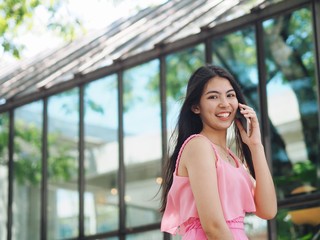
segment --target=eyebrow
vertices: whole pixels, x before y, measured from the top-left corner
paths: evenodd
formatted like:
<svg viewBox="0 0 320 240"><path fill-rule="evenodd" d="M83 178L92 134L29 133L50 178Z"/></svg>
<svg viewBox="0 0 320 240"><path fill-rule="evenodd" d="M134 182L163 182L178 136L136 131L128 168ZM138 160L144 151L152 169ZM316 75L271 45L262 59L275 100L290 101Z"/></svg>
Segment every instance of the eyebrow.
<svg viewBox="0 0 320 240"><path fill-rule="evenodd" d="M215 90L211 90L209 91L204 95L212 94L213 93L220 94L220 92ZM235 90L233 89L228 90L226 93L233 92L235 92Z"/></svg>

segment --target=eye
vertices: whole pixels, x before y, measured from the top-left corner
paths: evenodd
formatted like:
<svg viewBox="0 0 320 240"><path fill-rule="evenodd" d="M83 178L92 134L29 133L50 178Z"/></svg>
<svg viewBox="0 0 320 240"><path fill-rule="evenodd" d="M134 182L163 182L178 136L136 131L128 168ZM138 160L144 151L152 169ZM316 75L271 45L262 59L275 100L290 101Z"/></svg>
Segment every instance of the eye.
<svg viewBox="0 0 320 240"><path fill-rule="evenodd" d="M208 99L217 99L219 97L216 95L212 95L208 96Z"/></svg>
<svg viewBox="0 0 320 240"><path fill-rule="evenodd" d="M234 93L230 93L226 95L228 96L227 97L231 98L236 97L236 94Z"/></svg>

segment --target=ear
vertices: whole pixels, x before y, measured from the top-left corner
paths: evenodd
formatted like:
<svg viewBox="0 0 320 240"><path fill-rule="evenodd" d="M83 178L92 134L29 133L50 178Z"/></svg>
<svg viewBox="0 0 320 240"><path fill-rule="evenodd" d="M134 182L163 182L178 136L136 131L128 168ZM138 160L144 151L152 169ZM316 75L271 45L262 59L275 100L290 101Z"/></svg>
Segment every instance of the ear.
<svg viewBox="0 0 320 240"><path fill-rule="evenodd" d="M200 114L200 109L198 105L193 105L191 108L192 111L196 114Z"/></svg>

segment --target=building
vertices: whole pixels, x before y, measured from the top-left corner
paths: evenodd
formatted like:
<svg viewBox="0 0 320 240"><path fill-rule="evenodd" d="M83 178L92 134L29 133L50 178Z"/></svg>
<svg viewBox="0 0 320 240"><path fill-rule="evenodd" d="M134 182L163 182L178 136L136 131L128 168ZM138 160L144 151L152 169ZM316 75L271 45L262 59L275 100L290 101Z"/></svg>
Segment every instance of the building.
<svg viewBox="0 0 320 240"><path fill-rule="evenodd" d="M168 142L175 125L176 118L190 73L204 63L214 63L225 67L236 77L244 91L248 102L258 112L267 156L277 189L279 211L276 218L270 221L261 220L254 216L249 216L246 221L247 232L254 239L318 239L320 219L320 129L320 85L320 2L316 0L250 1L225 0L171 0L157 7L144 9L136 15L116 22L93 35L80 39L52 52L45 53L19 65L10 66L0 71L0 173L0 239L42 239L141 239L146 240L171 239L159 231L160 221L158 192L161 181L161 168L168 149Z"/></svg>

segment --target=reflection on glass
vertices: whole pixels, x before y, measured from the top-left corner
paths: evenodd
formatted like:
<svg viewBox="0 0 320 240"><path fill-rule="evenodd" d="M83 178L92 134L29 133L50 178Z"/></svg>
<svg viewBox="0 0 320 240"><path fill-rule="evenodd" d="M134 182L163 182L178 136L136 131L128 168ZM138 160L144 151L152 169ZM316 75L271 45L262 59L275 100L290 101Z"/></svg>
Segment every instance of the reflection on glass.
<svg viewBox="0 0 320 240"><path fill-rule="evenodd" d="M292 194L303 185L308 187L302 192L318 191L315 186L319 186L319 178L317 178L316 167L319 163L319 153L318 149L320 145L318 134L319 130L318 119L318 108L314 68L314 53L311 18L312 20L311 12L307 7L299 10L264 22L265 46L266 51L267 83L267 95L269 119L271 132L272 154L274 178L276 184L278 197L284 198Z"/></svg>
<svg viewBox="0 0 320 240"><path fill-rule="evenodd" d="M159 79L159 63L157 59L153 61L128 70L124 72L124 91L123 95L124 101L124 158L126 170L125 203L126 201L126 221L127 227L137 226L154 223L160 221L159 208L159 199L156 195L159 189L161 170L161 161L162 155L161 146L161 125Z"/></svg>
<svg viewBox="0 0 320 240"><path fill-rule="evenodd" d="M79 113L78 92L77 88L49 98L48 105L48 194L48 205L47 212L48 216L47 231L47 235L48 239L54 239L69 238L78 236L79 203L78 184L78 134L79 122L78 117Z"/></svg>
<svg viewBox="0 0 320 240"><path fill-rule="evenodd" d="M84 203L85 225L85 234L88 235L110 231L118 229L119 216L117 174L118 168L118 108L117 79L115 75L91 83L86 86L84 100L85 98L85 190Z"/></svg>
<svg viewBox="0 0 320 240"><path fill-rule="evenodd" d="M16 109L14 113L15 114L14 127L14 181L13 204L13 225L12 227L13 239L40 239L41 193L42 166L41 162L42 150L42 112L43 106L42 102L35 102Z"/></svg>
<svg viewBox="0 0 320 240"><path fill-rule="evenodd" d="M155 231L150 231L141 233L128 235L126 236L126 240L140 240L144 239L149 240L156 240L163 239L163 233L162 233L158 230L153 230Z"/></svg>
<svg viewBox="0 0 320 240"><path fill-rule="evenodd" d="M315 206L311 206L302 208L298 208L284 209L279 210L276 218L278 239L284 240L299 239L307 239L314 240L319 239L320 231L319 233L320 217L319 219L320 213L320 205Z"/></svg>
<svg viewBox="0 0 320 240"><path fill-rule="evenodd" d="M256 54L256 47L255 32L254 27L250 26L219 38L214 39L212 42L212 55L213 63L222 67L228 70L235 78L239 83L246 98L248 104L258 110L259 103L257 87L258 81L257 65Z"/></svg>
<svg viewBox="0 0 320 240"><path fill-rule="evenodd" d="M8 115L7 113L3 113L1 114L0 115L0 217L0 239L5 239L7 234L7 216L8 196L8 150L9 128L9 124L8 126L9 120Z"/></svg>
<svg viewBox="0 0 320 240"><path fill-rule="evenodd" d="M167 119L168 139L171 135L177 122L177 117L185 95L186 93L187 83L193 71L194 71L205 63L204 45L202 44L167 56L166 59L167 70L166 75L166 81L167 109Z"/></svg>

